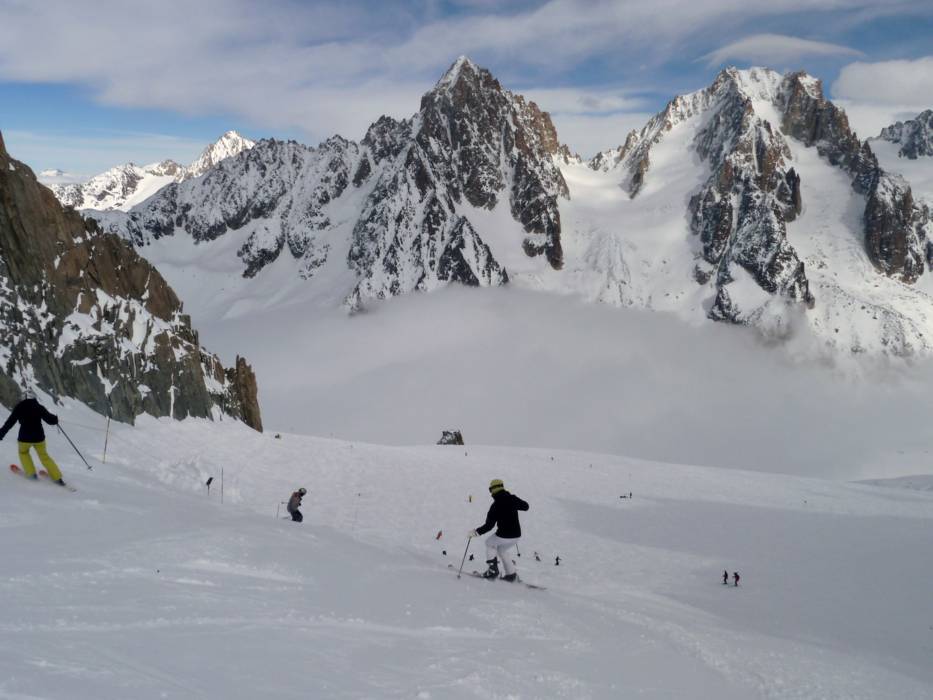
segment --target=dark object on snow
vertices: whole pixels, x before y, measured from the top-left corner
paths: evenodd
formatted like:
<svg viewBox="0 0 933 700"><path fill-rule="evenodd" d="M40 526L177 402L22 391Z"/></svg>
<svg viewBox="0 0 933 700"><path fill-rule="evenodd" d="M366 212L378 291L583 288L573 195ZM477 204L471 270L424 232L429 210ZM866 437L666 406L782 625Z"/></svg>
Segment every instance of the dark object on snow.
<svg viewBox="0 0 933 700"><path fill-rule="evenodd" d="M534 553L534 557L536 561L541 561L539 554L535 551Z"/></svg>
<svg viewBox="0 0 933 700"><path fill-rule="evenodd" d="M46 438L42 423L43 421L50 425L57 425L58 419L46 409L34 398L27 398L17 403L7 420L0 429L0 440L2 440L17 421L20 425L18 437L19 442L30 443L39 443L44 442Z"/></svg>
<svg viewBox="0 0 933 700"><path fill-rule="evenodd" d="M739 585L740 577L739 573L734 571L733 575L734 583L735 588Z"/></svg>
<svg viewBox="0 0 933 700"><path fill-rule="evenodd" d="M529 504L503 488L492 494L493 502L488 512L485 524L475 529L478 535L484 534L497 525L496 536L508 539L521 537L521 530L517 511L529 511Z"/></svg>
<svg viewBox="0 0 933 700"><path fill-rule="evenodd" d="M303 516L299 509L301 505L303 496L307 493L306 489L302 487L292 494L287 505L287 510L292 517L292 520L296 522L303 522Z"/></svg>
<svg viewBox="0 0 933 700"><path fill-rule="evenodd" d="M442 554L443 556L447 556L447 552L446 550L442 550Z"/></svg>
<svg viewBox="0 0 933 700"><path fill-rule="evenodd" d="M723 579L722 581L723 585L727 585L729 576L728 575L728 571L724 569L723 574Z"/></svg>
<svg viewBox="0 0 933 700"><path fill-rule="evenodd" d="M281 435L278 433L277 432L274 436L275 439L281 439Z"/></svg>
<svg viewBox="0 0 933 700"><path fill-rule="evenodd" d="M499 577L498 562L496 558L494 558L486 561L488 566L487 571L482 574L482 577L488 579L495 579Z"/></svg>
<svg viewBox="0 0 933 700"><path fill-rule="evenodd" d="M213 481L213 476L209 477L205 484L205 485L209 488Z"/></svg>
<svg viewBox="0 0 933 700"><path fill-rule="evenodd" d="M437 443L439 445L465 445L461 431L457 430L447 431L449 430L444 430L440 439Z"/></svg>
<svg viewBox="0 0 933 700"><path fill-rule="evenodd" d="M438 531L438 532L436 536L436 540L440 540L442 536L442 531Z"/></svg>
<svg viewBox="0 0 933 700"><path fill-rule="evenodd" d="M473 561L474 560L474 556L475 555L471 554L469 556L469 561Z"/></svg>
<svg viewBox="0 0 933 700"><path fill-rule="evenodd" d="M555 558L555 566L559 566L560 562L560 557L558 556L556 557Z"/></svg>

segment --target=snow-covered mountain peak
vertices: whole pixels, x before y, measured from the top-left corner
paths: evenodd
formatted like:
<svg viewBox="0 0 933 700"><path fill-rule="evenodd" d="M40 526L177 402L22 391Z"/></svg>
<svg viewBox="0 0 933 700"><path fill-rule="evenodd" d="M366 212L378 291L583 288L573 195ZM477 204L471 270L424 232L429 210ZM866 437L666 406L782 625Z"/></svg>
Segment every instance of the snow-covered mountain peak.
<svg viewBox="0 0 933 700"><path fill-rule="evenodd" d="M461 55L457 59L437 82L433 90L447 90L452 88L460 81L462 77L469 79L471 76L475 76L485 69L479 68L470 58L465 55Z"/></svg>
<svg viewBox="0 0 933 700"><path fill-rule="evenodd" d="M877 138L901 146L897 155L911 160L933 156L933 110L926 110L913 119L905 122L898 122L883 129Z"/></svg>
<svg viewBox="0 0 933 700"><path fill-rule="evenodd" d="M108 210L128 210L151 196L167 185L200 176L222 161L254 146L254 142L233 131L228 131L215 142L207 147L195 162L186 167L170 159L141 166L131 162L116 166L82 183L70 183L53 177L43 178L62 204L79 209Z"/></svg>
<svg viewBox="0 0 933 700"><path fill-rule="evenodd" d="M174 177L182 173L185 167L170 158L162 161L143 166L141 168L144 173L159 176L169 176Z"/></svg>
<svg viewBox="0 0 933 700"><path fill-rule="evenodd" d="M251 148L255 145L254 141L244 137L234 130L230 130L221 136L217 141L205 148L199 158L186 169L185 177L198 177L222 160L234 156L243 151Z"/></svg>

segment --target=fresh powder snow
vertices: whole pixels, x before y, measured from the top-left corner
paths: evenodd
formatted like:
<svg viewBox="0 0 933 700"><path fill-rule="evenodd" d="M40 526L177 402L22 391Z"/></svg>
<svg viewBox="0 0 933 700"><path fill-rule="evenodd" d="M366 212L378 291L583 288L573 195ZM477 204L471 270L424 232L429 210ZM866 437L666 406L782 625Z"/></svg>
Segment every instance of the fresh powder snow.
<svg viewBox="0 0 933 700"><path fill-rule="evenodd" d="M927 698L931 693L929 591L933 496L928 492L798 477L667 464L585 452L487 447L393 447L250 430L235 422L140 420L137 426L112 425L106 464L101 463L106 421L85 409L72 406L59 411L67 431L91 456L96 469L88 473L60 435L50 435L50 447L77 493L7 474L0 496L7 576L2 581L5 614L0 622L0 695L13 698L370 697L448 698L509 697L614 698ZM546 591L456 576L468 529L482 523L489 500L484 487L493 476L530 503L516 560L521 578L547 587ZM283 519L283 501L300 485L308 488L301 525ZM482 539L471 541L466 571L482 567ZM722 569L742 575L739 587L721 585Z"/></svg>

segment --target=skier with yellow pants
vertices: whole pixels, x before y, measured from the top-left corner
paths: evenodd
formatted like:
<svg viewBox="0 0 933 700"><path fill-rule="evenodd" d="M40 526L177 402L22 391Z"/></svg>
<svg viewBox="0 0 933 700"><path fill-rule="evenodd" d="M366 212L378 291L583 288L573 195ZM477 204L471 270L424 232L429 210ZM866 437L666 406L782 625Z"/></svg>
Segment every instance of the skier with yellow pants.
<svg viewBox="0 0 933 700"><path fill-rule="evenodd" d="M30 453L30 449L35 449L43 466L53 481L64 486L62 475L57 465L46 450L45 435L42 422L52 425L57 425L59 419L40 404L31 390L25 390L24 399L15 406L10 416L0 429L0 440L2 440L17 421L20 425L18 439L18 451L21 465L27 478L37 479L36 469Z"/></svg>

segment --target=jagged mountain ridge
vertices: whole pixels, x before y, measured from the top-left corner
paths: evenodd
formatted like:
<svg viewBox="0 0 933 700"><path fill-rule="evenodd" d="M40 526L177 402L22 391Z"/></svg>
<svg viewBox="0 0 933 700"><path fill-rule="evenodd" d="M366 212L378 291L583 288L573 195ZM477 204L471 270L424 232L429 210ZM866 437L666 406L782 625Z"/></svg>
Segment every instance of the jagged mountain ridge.
<svg viewBox="0 0 933 700"><path fill-rule="evenodd" d="M232 416L262 430L254 373L242 358L237 358L235 367L225 369L217 357L204 350L175 293L158 272L120 237L101 233L95 222L61 205L26 165L9 157L0 134L0 367L0 400L11 408L24 386L39 387L55 397L73 397L105 415L130 422L141 413L174 418Z"/></svg>
<svg viewBox="0 0 933 700"><path fill-rule="evenodd" d="M769 337L786 338L806 326L825 344L840 351L903 354L933 350L927 275L931 215L903 179L882 169L870 148L853 134L843 113L823 96L820 81L804 73L725 69L709 87L676 99L622 145L584 165L561 146L548 115L502 87L488 72L461 57L422 100L420 111L409 120L377 119L359 144L336 136L316 148L270 140L217 166L198 180L173 185L128 213L94 214L105 227L141 245L183 251L167 241L182 236L198 245L237 252L239 276L255 280L273 275L265 269L290 259L288 275L322 298L341 297L354 309L376 299L458 282L471 285L514 284L551 291L579 293L596 300L750 325ZM844 332L852 307L861 321Z"/></svg>
<svg viewBox="0 0 933 700"><path fill-rule="evenodd" d="M689 194L689 230L697 240L694 274L698 283L715 291L711 302L702 305L708 317L767 328L769 333L787 334L793 314L775 301L782 298L789 304L800 303L809 310L802 312L809 323L837 314L833 300L845 296L849 305L872 284L877 271L908 285L917 281L926 269L931 229L930 210L915 202L908 182L882 169L868 145L860 141L850 129L844 114L823 96L821 82L804 73L779 74L766 69L726 70L707 89L676 98L640 131L630 133L623 146L600 154L587 164L595 171L616 178L627 195L635 200L652 174L653 152L681 125L693 124L694 133L681 149L693 152L706 168L703 182ZM861 211L859 221L834 222L862 239L861 249L875 268L867 272L859 259L851 262L865 275L859 288L847 291L827 282L818 271L827 299L811 291L809 263L822 270L845 263L814 253L806 263L798 247L811 245L808 239L796 244L787 229L809 203L801 192L801 177L833 178L827 166L846 178ZM884 341L882 351L904 354L930 346L923 332L901 313L877 312L877 303L858 305L887 327L878 334ZM866 343L860 332L847 349L862 352ZM925 316L929 299L920 292L915 296ZM813 172L800 172L799 160L813 163ZM754 288L741 281L750 275Z"/></svg>
<svg viewBox="0 0 933 700"><path fill-rule="evenodd" d="M907 122L898 122L883 129L877 138L900 146L898 156L914 160L919 158L933 156L933 110L926 110Z"/></svg>
<svg viewBox="0 0 933 700"><path fill-rule="evenodd" d="M206 147L198 159L188 166L183 166L170 159L142 166L130 163L117 166L82 183L55 184L55 176L50 175L45 178L47 185L63 205L70 206L80 210L86 209L107 210L127 210L151 196L168 184L198 177L221 161L253 146L254 142L233 131L228 131L215 142Z"/></svg>
<svg viewBox="0 0 933 700"><path fill-rule="evenodd" d="M173 184L126 214L94 214L105 227L143 246L180 233L200 243L235 234L244 277L254 277L286 250L298 265L298 277L309 280L340 249L336 265L353 273L344 295L349 306L359 309L366 300L431 289L453 282L475 285L500 285L508 281L508 274L471 222L478 212L506 209L522 233L514 241L530 257L542 256L554 270L562 265L560 213L556 201L567 196L567 187L553 157L560 149L551 119L534 104L503 89L490 73L461 57L422 100L420 111L407 121L383 117L374 123L360 143L333 136L316 148L271 139L218 165L199 179Z"/></svg>

